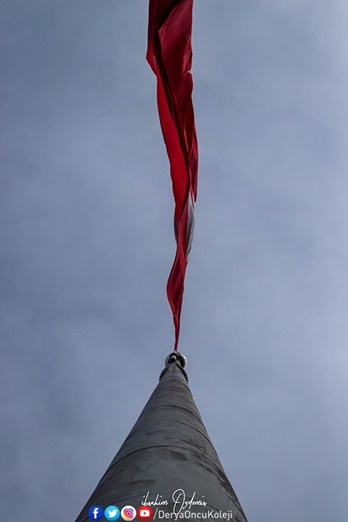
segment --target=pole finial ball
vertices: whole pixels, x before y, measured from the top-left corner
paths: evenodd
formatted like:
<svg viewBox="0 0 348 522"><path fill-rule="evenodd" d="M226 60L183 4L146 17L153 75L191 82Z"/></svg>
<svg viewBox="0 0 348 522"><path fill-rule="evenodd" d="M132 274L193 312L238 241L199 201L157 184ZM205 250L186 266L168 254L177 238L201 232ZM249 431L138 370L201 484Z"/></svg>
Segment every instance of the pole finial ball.
<svg viewBox="0 0 348 522"><path fill-rule="evenodd" d="M179 363L182 368L185 368L187 364L187 359L183 354L176 352L172 352L166 357L165 361L165 365L167 366L170 365L168 364Z"/></svg>

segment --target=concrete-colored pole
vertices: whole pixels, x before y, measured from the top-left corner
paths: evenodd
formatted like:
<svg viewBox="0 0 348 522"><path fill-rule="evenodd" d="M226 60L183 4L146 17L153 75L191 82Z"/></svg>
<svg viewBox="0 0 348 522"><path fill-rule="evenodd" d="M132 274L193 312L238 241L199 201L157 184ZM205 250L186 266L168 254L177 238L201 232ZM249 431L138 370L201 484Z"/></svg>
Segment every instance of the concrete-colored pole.
<svg viewBox="0 0 348 522"><path fill-rule="evenodd" d="M166 366L162 373L158 384L130 433L75 522L85 522L89 521L88 510L91 506L98 505L104 509L110 505L115 505L121 510L126 504L138 508L143 504L151 505L156 519L171 520L191 519L222 520L231 520L235 522L248 522L235 493L226 475L206 430L187 383L187 376L184 369L186 358L172 353L166 360Z"/></svg>

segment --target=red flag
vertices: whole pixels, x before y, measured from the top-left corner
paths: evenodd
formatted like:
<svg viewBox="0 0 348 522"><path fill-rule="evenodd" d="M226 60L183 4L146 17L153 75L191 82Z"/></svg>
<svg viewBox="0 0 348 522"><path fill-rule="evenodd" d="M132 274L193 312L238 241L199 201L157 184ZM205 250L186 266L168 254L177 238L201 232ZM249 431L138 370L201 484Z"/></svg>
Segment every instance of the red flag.
<svg viewBox="0 0 348 522"><path fill-rule="evenodd" d="M177 351L180 328L180 319L184 288L185 273L192 239L194 222L194 203L196 199L197 185L198 149L192 101L192 91L193 85L191 73L192 51L191 44L193 0L150 0L149 11L148 44L147 59L157 78L157 98L160 122L169 159L174 199L175 201L174 226L177 248L174 263L167 284L167 295L172 310L175 329L175 343L174 350Z"/></svg>

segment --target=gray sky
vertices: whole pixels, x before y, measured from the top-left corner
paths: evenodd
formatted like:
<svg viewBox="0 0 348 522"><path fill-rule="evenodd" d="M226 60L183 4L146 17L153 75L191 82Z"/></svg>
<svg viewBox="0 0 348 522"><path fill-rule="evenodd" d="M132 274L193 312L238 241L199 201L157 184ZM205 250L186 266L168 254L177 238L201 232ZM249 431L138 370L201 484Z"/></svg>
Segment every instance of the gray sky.
<svg viewBox="0 0 348 522"><path fill-rule="evenodd" d="M157 382L166 355L173 349L174 331L164 289L174 257L173 208L168 162L158 121L155 77L146 62L147 0L2 0L1 87L2 112L0 221L1 313L1 520L74 520L132 426ZM186 280L180 350L187 355L191 389L213 443L250 521L346 522L348 509L347 421L348 261L347 226L348 109L347 36L348 8L345 1L195 0L193 47L194 100L200 152L199 181L195 236Z"/></svg>

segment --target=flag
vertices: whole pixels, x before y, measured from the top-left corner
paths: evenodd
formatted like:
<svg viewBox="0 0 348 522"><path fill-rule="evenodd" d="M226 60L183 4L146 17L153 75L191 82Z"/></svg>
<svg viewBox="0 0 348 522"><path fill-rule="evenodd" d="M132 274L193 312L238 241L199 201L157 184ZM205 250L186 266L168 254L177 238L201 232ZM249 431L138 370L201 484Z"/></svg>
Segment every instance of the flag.
<svg viewBox="0 0 348 522"><path fill-rule="evenodd" d="M150 0L149 9L148 42L147 59L157 78L157 99L160 122L170 164L170 172L175 205L174 216L174 229L177 246L176 254L167 284L167 297L172 310L175 330L175 339L174 350L177 351L180 329L180 320L187 263L193 235L194 221L194 205L197 193L198 150L192 99L193 84L191 75L192 51L191 45L193 0Z"/></svg>

